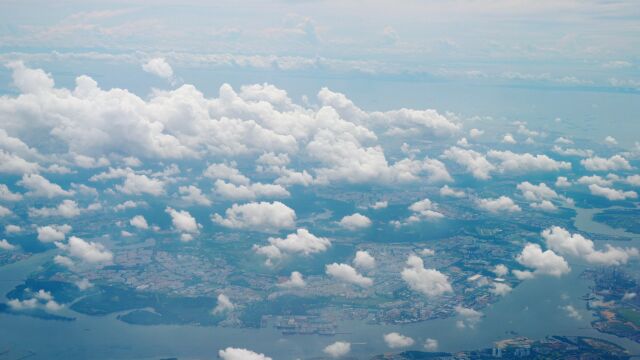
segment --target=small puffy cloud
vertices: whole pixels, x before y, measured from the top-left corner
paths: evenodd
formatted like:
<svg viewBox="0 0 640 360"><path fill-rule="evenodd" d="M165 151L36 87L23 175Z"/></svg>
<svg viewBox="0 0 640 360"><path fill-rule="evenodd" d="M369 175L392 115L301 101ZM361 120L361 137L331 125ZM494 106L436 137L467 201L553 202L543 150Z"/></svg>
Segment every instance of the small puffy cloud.
<svg viewBox="0 0 640 360"><path fill-rule="evenodd" d="M301 288L306 286L306 283L301 273L297 271L293 271L290 276L287 280L277 285L280 287L287 288Z"/></svg>
<svg viewBox="0 0 640 360"><path fill-rule="evenodd" d="M146 205L146 202L142 201L136 201L128 200L124 202L115 206L114 205L114 210L117 211L122 211L128 209L136 208L137 207Z"/></svg>
<svg viewBox="0 0 640 360"><path fill-rule="evenodd" d="M357 251L355 257L353 261L354 266L358 267L359 268L369 270L375 268L375 258L372 256L366 251L359 250L361 251Z"/></svg>
<svg viewBox="0 0 640 360"><path fill-rule="evenodd" d="M131 225L139 229L145 230L149 228L148 224L144 216L140 215L136 215L129 221L130 225Z"/></svg>
<svg viewBox="0 0 640 360"><path fill-rule="evenodd" d="M506 196L501 196L495 199L491 198L483 199L477 199L476 203L479 208L486 210L493 213L508 212L518 212L522 210L518 205L514 203L512 199Z"/></svg>
<svg viewBox="0 0 640 360"><path fill-rule="evenodd" d="M390 222L395 226L398 227L418 222L424 220L433 220L440 219L445 216L437 210L438 207L436 203L433 202L429 199L425 198L410 205L408 209L412 211L413 214L402 221L394 221Z"/></svg>
<svg viewBox="0 0 640 360"><path fill-rule="evenodd" d="M483 315L483 313L473 309L464 307L456 304L455 310L458 315L459 319L456 324L460 328L474 328L481 319Z"/></svg>
<svg viewBox="0 0 640 360"><path fill-rule="evenodd" d="M80 215L82 210L78 206L76 202L72 200L66 199L61 202L57 207L51 208L46 207L40 208L28 208L29 216L34 217L59 217L72 218Z"/></svg>
<svg viewBox="0 0 640 360"><path fill-rule="evenodd" d="M432 352L437 350L439 345L437 340L432 338L427 338L425 341L423 347L424 345L425 350Z"/></svg>
<svg viewBox="0 0 640 360"><path fill-rule="evenodd" d="M556 187L569 187L572 185L568 178L563 176L558 176L560 177L557 177L555 184Z"/></svg>
<svg viewBox="0 0 640 360"><path fill-rule="evenodd" d="M144 71L159 77L166 79L171 79L173 76L173 71L171 67L164 58L153 58L146 63L142 65Z"/></svg>
<svg viewBox="0 0 640 360"><path fill-rule="evenodd" d="M630 199L634 199L638 198L638 194L634 191L624 191L602 186L594 184L589 185L589 189L592 195L604 197L609 200L614 201Z"/></svg>
<svg viewBox="0 0 640 360"><path fill-rule="evenodd" d="M558 255L552 250L547 250L543 252L539 244L527 243L516 259L519 263L524 266L534 270L532 274L517 272L519 273L514 272L517 276L530 277L535 274L549 275L559 277L562 275L566 274L570 271L570 267L564 258Z"/></svg>
<svg viewBox="0 0 640 360"><path fill-rule="evenodd" d="M218 354L219 357L224 360L271 360L273 359L263 354L254 352L246 349L229 347L219 351Z"/></svg>
<svg viewBox="0 0 640 360"><path fill-rule="evenodd" d="M56 255L53 260L54 260L54 263L60 266L66 267L68 268L72 268L74 267L74 263L72 259L68 257L61 255Z"/></svg>
<svg viewBox="0 0 640 360"><path fill-rule="evenodd" d="M557 145L554 145L552 149L555 152L561 155L566 156L574 156L588 158L588 157L592 157L594 153L592 150L588 149L565 148L563 148Z"/></svg>
<svg viewBox="0 0 640 360"><path fill-rule="evenodd" d="M342 264L334 263L332 264L326 265L326 274L331 276L339 280L349 283L357 285L363 287L368 287L373 284L373 280L358 273L356 269L347 264Z"/></svg>
<svg viewBox="0 0 640 360"><path fill-rule="evenodd" d="M26 160L15 154L6 152L0 149L0 173L11 174L19 174L32 173L36 172L40 170L40 166L36 163L30 162Z"/></svg>
<svg viewBox="0 0 640 360"><path fill-rule="evenodd" d="M493 268L492 272L494 272L498 277L502 277L506 276L509 272L508 267L503 264L498 264Z"/></svg>
<svg viewBox="0 0 640 360"><path fill-rule="evenodd" d="M92 168L105 167L110 165L110 161L105 157L101 157L97 159L86 155L74 154L74 161L77 166L88 169Z"/></svg>
<svg viewBox="0 0 640 360"><path fill-rule="evenodd" d="M415 341L410 337L400 334L396 332L392 332L384 335L383 338L388 347L393 349L397 348L408 347L413 345Z"/></svg>
<svg viewBox="0 0 640 360"><path fill-rule="evenodd" d="M583 185L590 185L595 184L601 186L611 186L617 178L614 174L609 174L606 178L598 175L584 176L580 177L576 182Z"/></svg>
<svg viewBox="0 0 640 360"><path fill-rule="evenodd" d="M570 139L566 137L561 137L563 136L556 138L555 143L569 145L569 144L573 144L573 141Z"/></svg>
<svg viewBox="0 0 640 360"><path fill-rule="evenodd" d="M561 227L553 226L543 231L542 236L545 240L548 247L559 254L571 256L583 259L590 263L601 265L622 265L627 263L630 258L639 256L637 248L623 248L607 245L604 251L595 249L595 245L593 241L586 238L579 234L572 234L567 230Z"/></svg>
<svg viewBox="0 0 640 360"><path fill-rule="evenodd" d="M369 207L372 209L383 209L387 207L388 205L388 201L378 201ZM640 175L639 178L638 182L640 185Z"/></svg>
<svg viewBox="0 0 640 360"><path fill-rule="evenodd" d="M191 185L187 186L180 186L178 190L179 190L180 198L184 201L188 203L205 206L209 206L212 204L211 200L206 197L198 187Z"/></svg>
<svg viewBox="0 0 640 360"><path fill-rule="evenodd" d="M9 209L8 208L1 205L0 206L0 217L4 217L12 214L13 212Z"/></svg>
<svg viewBox="0 0 640 360"><path fill-rule="evenodd" d="M215 308L213 309L212 313L215 314L223 313L235 310L235 306L226 295L222 293L218 295L217 300L217 304Z"/></svg>
<svg viewBox="0 0 640 360"><path fill-rule="evenodd" d="M123 193L131 195L139 195L146 194L156 196L163 195L165 191L164 187L165 185L163 181L159 179L151 178L145 175L140 175L133 173L128 173L122 185L116 185L117 190Z"/></svg>
<svg viewBox="0 0 640 360"><path fill-rule="evenodd" d="M234 163L230 164L220 163L209 165L203 173L204 176L209 178L216 179L226 180L234 184L239 185L249 185L251 181L248 177L245 176L236 168Z"/></svg>
<svg viewBox="0 0 640 360"><path fill-rule="evenodd" d="M406 263L407 265L401 273L402 278L412 290L419 292L428 297L436 297L444 294L453 292L453 289L446 275L434 269L425 269L423 260L415 255L410 255Z"/></svg>
<svg viewBox="0 0 640 360"><path fill-rule="evenodd" d="M277 184L272 184L254 183L246 185L237 185L232 183L228 183L223 180L218 179L215 183L215 191L221 196L227 199L240 200L238 199L252 200L258 198L285 198L290 196L289 191L281 185Z"/></svg>
<svg viewBox="0 0 640 360"><path fill-rule="evenodd" d="M196 220L188 211L184 210L176 210L170 207L165 208L165 212L171 216L173 227L177 230L181 232L190 233L198 233L202 225L198 224Z"/></svg>
<svg viewBox="0 0 640 360"><path fill-rule="evenodd" d="M113 258L113 254L103 245L99 243L84 240L75 236L71 236L67 245L60 242L56 242L56 246L68 252L72 256L88 263L103 264L108 264L112 262Z"/></svg>
<svg viewBox="0 0 640 360"><path fill-rule="evenodd" d="M493 287L490 291L495 295L500 296L504 296L510 292L511 292L512 288L508 284L497 282L493 282Z"/></svg>
<svg viewBox="0 0 640 360"><path fill-rule="evenodd" d="M620 155L615 155L608 158L597 157L592 157L584 159L580 162L587 170L592 171L604 171L627 170L631 170L632 168L627 159Z"/></svg>
<svg viewBox="0 0 640 360"><path fill-rule="evenodd" d="M355 213L351 215L345 216L340 220L339 225L344 228L350 230L357 230L369 227L372 223L369 218L359 213Z"/></svg>
<svg viewBox="0 0 640 360"><path fill-rule="evenodd" d="M5 233L7 234L11 234L20 233L22 230L23 229L19 226L11 224L7 224L9 225L5 225Z"/></svg>
<svg viewBox="0 0 640 360"><path fill-rule="evenodd" d="M557 161L545 155L533 155L529 153L524 153L520 154L509 151L503 151L491 150L487 153L487 157L498 160L500 162L497 166L498 170L503 173L523 173L530 172L553 171L566 170L571 169L571 163L562 161Z"/></svg>
<svg viewBox="0 0 640 360"><path fill-rule="evenodd" d="M449 197L460 198L464 197L466 195L464 191L451 188L447 185L444 185L444 186L440 188L439 192L441 196Z"/></svg>
<svg viewBox="0 0 640 360"><path fill-rule="evenodd" d="M73 195L73 191L68 191L63 189L58 185L50 182L49 180L38 174L25 174L19 182L18 180L18 184L24 187L28 190L27 195L35 197L43 197L50 198L62 196L69 196Z"/></svg>
<svg viewBox="0 0 640 360"><path fill-rule="evenodd" d="M476 128L473 128L469 130L469 136L474 139L479 137L483 135L484 133L484 131Z"/></svg>
<svg viewBox="0 0 640 360"><path fill-rule="evenodd" d="M556 210L556 206L550 200L561 200L569 204L573 204L572 200L558 194L552 189L544 183L540 183L537 185L527 182L523 182L517 185L517 189L520 190L524 198L531 202L531 207L551 211Z"/></svg>
<svg viewBox="0 0 640 360"><path fill-rule="evenodd" d="M506 134L505 134L502 140L503 143L510 144L516 144L517 142L512 135L513 134L508 133Z"/></svg>
<svg viewBox="0 0 640 360"><path fill-rule="evenodd" d="M435 251L433 249L425 248L419 252L419 253L424 256L431 256L435 255Z"/></svg>
<svg viewBox="0 0 640 360"><path fill-rule="evenodd" d="M618 145L618 142L614 137L610 136L606 136L604 139L604 143L611 146Z"/></svg>
<svg viewBox="0 0 640 360"><path fill-rule="evenodd" d="M15 245L10 244L6 239L2 239L1 241L0 239L0 249L5 250L13 250L16 248Z"/></svg>
<svg viewBox="0 0 640 360"><path fill-rule="evenodd" d="M85 290L90 288L94 286L95 285L88 280L89 279L84 278L83 279L76 281L75 284L80 290Z"/></svg>
<svg viewBox="0 0 640 360"><path fill-rule="evenodd" d="M65 224L63 225L51 225L39 227L37 229L37 239L42 242L46 242L63 241L65 238L67 233L73 229L70 225Z"/></svg>
<svg viewBox="0 0 640 360"><path fill-rule="evenodd" d="M342 341L338 341L334 343L325 347L323 351L326 354L333 358L338 358L348 354L350 352L351 348L351 343Z"/></svg>
<svg viewBox="0 0 640 360"><path fill-rule="evenodd" d="M262 247L254 247L254 250L258 253L266 255L270 258L276 258L286 254L299 254L308 255L326 251L331 245L329 239L315 236L305 229L299 229L294 233L290 234L285 238L280 238L270 237L269 240L270 245Z"/></svg>
<svg viewBox="0 0 640 360"><path fill-rule="evenodd" d="M630 175L626 177L625 182L630 185L635 186L640 186L640 175L636 175L638 174L634 175ZM2 192L0 188L0 190L0 198L2 198L1 194Z"/></svg>
<svg viewBox="0 0 640 360"><path fill-rule="evenodd" d="M22 195L18 193L14 193L4 184L0 184L0 200L9 201L13 201L11 202L23 200L22 199Z"/></svg>
<svg viewBox="0 0 640 360"><path fill-rule="evenodd" d="M488 161L485 156L473 150L462 149L457 147L452 147L446 150L445 150L442 156L445 159L452 160L465 168L467 172L469 172L477 179L486 180L490 178L490 173L495 170L495 166Z"/></svg>
<svg viewBox="0 0 640 360"><path fill-rule="evenodd" d="M571 305L567 305L562 307L561 308L566 311L568 317L570 317L576 320L581 321L583 318L581 314Z"/></svg>
<svg viewBox="0 0 640 360"><path fill-rule="evenodd" d="M295 211L284 204L275 200L274 202L253 202L241 205L233 204L232 207L227 209L224 218L218 214L212 215L212 220L217 223L225 227L237 229L246 229L258 231L271 232L295 227L296 216Z"/></svg>

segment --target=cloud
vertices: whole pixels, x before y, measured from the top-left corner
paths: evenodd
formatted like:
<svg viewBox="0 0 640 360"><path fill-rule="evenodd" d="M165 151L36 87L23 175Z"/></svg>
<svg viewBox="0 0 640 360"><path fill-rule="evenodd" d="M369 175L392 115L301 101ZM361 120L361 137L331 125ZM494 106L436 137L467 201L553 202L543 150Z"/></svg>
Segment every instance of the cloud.
<svg viewBox="0 0 640 360"><path fill-rule="evenodd" d="M410 255L406 263L407 265L401 273L402 278L412 290L419 292L428 297L436 297L444 294L453 292L453 289L446 275L434 269L425 269L423 260L415 255Z"/></svg>
<svg viewBox="0 0 640 360"><path fill-rule="evenodd" d="M501 161L497 166L498 170L503 173L520 173L546 171L555 171L571 169L571 163L562 161L557 161L545 155L534 155L527 153L518 154L510 151L503 151L491 150L487 153L487 157Z"/></svg>
<svg viewBox="0 0 640 360"><path fill-rule="evenodd" d="M604 171L627 170L631 170L632 168L627 159L620 155L615 155L609 158L596 157L592 157L584 159L580 162L587 170L592 171Z"/></svg>
<svg viewBox="0 0 640 360"><path fill-rule="evenodd" d="M11 234L20 233L22 230L23 229L19 226L11 224L7 224L9 225L5 225L5 233L7 234Z"/></svg>
<svg viewBox="0 0 640 360"><path fill-rule="evenodd" d="M172 224L175 229L181 232L194 234L199 232L201 225L197 223L196 219L186 210L176 210L170 207L166 207L165 212L171 216Z"/></svg>
<svg viewBox="0 0 640 360"><path fill-rule="evenodd" d="M73 195L73 191L67 191L62 189L59 185L52 183L48 180L42 176L37 174L25 174L19 182L18 180L18 184L24 187L28 190L27 195L35 197L43 197L50 198L62 196L69 196Z"/></svg>
<svg viewBox="0 0 640 360"><path fill-rule="evenodd" d="M359 250L361 251L357 251L355 257L353 261L354 266L358 267L359 268L369 270L375 268L375 258L372 256L366 251Z"/></svg>
<svg viewBox="0 0 640 360"><path fill-rule="evenodd" d="M306 283L301 273L297 271L293 271L291 274L289 279L283 282L278 284L279 287L288 288L301 288L306 286Z"/></svg>
<svg viewBox="0 0 640 360"><path fill-rule="evenodd" d="M51 208L46 207L40 208L29 208L28 212L30 217L59 217L72 218L80 215L81 211L76 202L72 200L66 199L61 202L57 207Z"/></svg>
<svg viewBox="0 0 640 360"><path fill-rule="evenodd" d="M388 201L378 201L376 202L370 206L370 208L375 210L382 209L386 208L388 205ZM640 179L638 181L640 184Z"/></svg>
<svg viewBox="0 0 640 360"><path fill-rule="evenodd" d="M517 142L514 138L512 134L508 133L506 134L505 134L502 140L503 143L510 144L516 144Z"/></svg>
<svg viewBox="0 0 640 360"><path fill-rule="evenodd" d="M218 356L224 360L273 360L269 357L246 349L229 347L225 349L218 352Z"/></svg>
<svg viewBox="0 0 640 360"><path fill-rule="evenodd" d="M551 211L556 210L556 206L550 200L561 200L566 203L572 205L574 200L559 195L552 189L544 183L539 183L537 186L529 182L523 182L517 185L517 189L520 190L524 198L531 202L532 207Z"/></svg>
<svg viewBox="0 0 640 360"><path fill-rule="evenodd" d="M424 346L425 350L430 351L432 352L437 350L439 345L437 339L427 338L424 343Z"/></svg>
<svg viewBox="0 0 640 360"><path fill-rule="evenodd" d="M275 200L274 202L253 202L241 205L233 204L232 207L227 209L224 218L218 214L212 214L212 220L217 223L225 227L237 229L246 229L258 231L269 232L277 231L281 229L287 229L295 227L296 216L295 211L284 204Z"/></svg>
<svg viewBox="0 0 640 360"><path fill-rule="evenodd" d="M180 186L178 190L179 190L180 198L184 201L188 203L200 205L205 206L209 206L212 204L211 200L206 197L198 187L191 185L187 186Z"/></svg>
<svg viewBox="0 0 640 360"><path fill-rule="evenodd" d="M209 178L227 180L232 183L238 185L250 185L250 179L244 175L235 167L235 162L230 165L225 163L218 163L216 164L212 164L207 167L203 173L204 176Z"/></svg>
<svg viewBox="0 0 640 360"><path fill-rule="evenodd" d="M564 258L551 250L547 250L543 252L539 244L527 243L516 259L519 264L535 270L531 275L538 274L555 276L556 277L566 274L570 271L570 267ZM531 277L526 273L516 273L526 277Z"/></svg>
<svg viewBox="0 0 640 360"><path fill-rule="evenodd" d="M476 128L473 128L469 130L469 136L473 139L475 139L483 135L484 133L484 131Z"/></svg>
<svg viewBox="0 0 640 360"><path fill-rule="evenodd" d="M73 228L69 225L65 224L63 225L51 225L39 227L37 229L37 239L42 242L46 242L63 241L65 238L67 233L69 233Z"/></svg>
<svg viewBox="0 0 640 360"><path fill-rule="evenodd" d="M285 238L270 237L268 240L270 245L262 246L254 245L253 249L256 253L267 256L268 260L267 264L270 264L272 260L281 258L286 255L291 254L301 254L306 256L312 254L326 251L331 245L330 239L315 236L305 229L298 229L295 233L291 233Z"/></svg>
<svg viewBox="0 0 640 360"><path fill-rule="evenodd" d="M9 243L6 239L2 239L1 241L0 239L0 249L10 251L8 250L13 250L17 247L16 246Z"/></svg>
<svg viewBox="0 0 640 360"><path fill-rule="evenodd" d="M398 227L407 225L418 222L425 219L428 220L433 220L440 219L445 216L436 209L438 208L437 204L426 198L410 205L408 208L413 214L402 221L394 221L390 222L395 226Z"/></svg>
<svg viewBox="0 0 640 360"><path fill-rule="evenodd" d="M638 196L635 191L626 191L618 190L611 188L605 187L595 184L589 185L589 189L592 195L601 196L606 198L609 200L613 201L631 199L636 199Z"/></svg>
<svg viewBox="0 0 640 360"><path fill-rule="evenodd" d="M40 170L40 166L36 163L28 161L15 154L0 150L0 173L11 174L20 174L31 173L36 172Z"/></svg>
<svg viewBox="0 0 640 360"><path fill-rule="evenodd" d="M581 314L571 305L567 305L562 307L561 308L566 311L567 315L568 316L576 320L580 321L583 319Z"/></svg>
<svg viewBox="0 0 640 360"><path fill-rule="evenodd" d="M145 175L140 175L133 173L128 173L122 185L116 185L117 190L123 193L131 195L137 195L146 194L156 196L163 195L165 192L164 187L165 185L163 181L159 179L150 178Z"/></svg>
<svg viewBox="0 0 640 360"><path fill-rule="evenodd" d="M217 305L212 311L213 314L218 314L233 311L236 307L230 300L226 295L222 293L218 295L217 300Z"/></svg>
<svg viewBox="0 0 640 360"><path fill-rule="evenodd" d="M146 63L142 65L144 71L165 79L171 79L173 76L173 71L171 67L164 58L153 58Z"/></svg>
<svg viewBox="0 0 640 360"><path fill-rule="evenodd" d="M510 292L511 292L512 288L508 284L497 282L493 282L493 287L490 291L495 295L500 296L504 296Z"/></svg>
<svg viewBox="0 0 640 360"><path fill-rule="evenodd" d="M485 156L473 150L467 150L456 147L452 147L444 151L442 157L446 159L454 161L465 168L467 172L470 172L476 179L485 180L491 178L490 173L495 170L495 166L488 161Z"/></svg>
<svg viewBox="0 0 640 360"><path fill-rule="evenodd" d="M563 176L559 176L556 181L555 184L556 187L569 187L572 185L568 178Z"/></svg>
<svg viewBox="0 0 640 360"><path fill-rule="evenodd" d="M277 184L271 184L255 183L247 185L236 185L232 183L228 183L223 180L218 179L215 183L215 191L224 198L237 200L241 199L252 200L258 198L282 198L289 197L290 193L282 186Z"/></svg>
<svg viewBox="0 0 640 360"><path fill-rule="evenodd" d="M397 348L408 347L413 345L415 341L410 337L400 334L396 332L392 332L384 335L383 338L388 347L393 349Z"/></svg>
<svg viewBox="0 0 640 360"><path fill-rule="evenodd" d="M506 196L501 196L498 198L477 199L476 202L477 206L483 209L493 213L506 212L520 212L521 208L516 204L514 203L512 199Z"/></svg>
<svg viewBox="0 0 640 360"><path fill-rule="evenodd" d="M137 215L130 219L129 224L139 229L146 230L149 228L148 224L144 216L140 215Z"/></svg>
<svg viewBox="0 0 640 360"><path fill-rule="evenodd" d="M56 246L68 252L72 256L88 263L99 264L110 264L113 259L113 254L103 245L99 243L84 240L75 236L71 236L67 244L64 244L60 242L56 242Z"/></svg>
<svg viewBox="0 0 640 360"><path fill-rule="evenodd" d="M359 213L355 213L351 215L345 216L340 220L339 225L344 228L350 230L357 230L366 228L371 226L371 220L367 217Z"/></svg>
<svg viewBox="0 0 640 360"><path fill-rule="evenodd" d="M373 280L358 273L354 268L347 264L331 263L333 264L326 265L326 274L331 276L339 280L349 283L357 285L361 287L368 287L373 284Z"/></svg>
<svg viewBox="0 0 640 360"><path fill-rule="evenodd" d="M9 209L1 205L0 206L0 217L8 216L9 215L13 214L13 212Z"/></svg>
<svg viewBox="0 0 640 360"><path fill-rule="evenodd" d="M492 271L499 277L503 277L507 275L508 275L509 271L507 266L503 264L497 264Z"/></svg>
<svg viewBox="0 0 640 360"><path fill-rule="evenodd" d="M605 251L599 250L595 250L595 243L579 234L572 234L564 228L556 226L552 226L542 232L542 236L545 240L548 247L559 254L571 256L583 259L590 263L609 266L626 264L630 258L639 256L637 248L625 248L615 247L607 244Z"/></svg>
<svg viewBox="0 0 640 360"><path fill-rule="evenodd" d="M457 190L449 187L448 185L444 185L444 186L440 188L439 192L441 196L459 198L466 196L465 192L461 190Z"/></svg>
<svg viewBox="0 0 640 360"><path fill-rule="evenodd" d="M14 202L22 200L23 196L22 195L18 193L14 193L4 184L0 184L0 200L9 201Z"/></svg>
<svg viewBox="0 0 640 360"><path fill-rule="evenodd" d="M350 352L351 348L351 343L342 341L338 341L334 343L329 345L324 348L323 352L331 357L336 358L338 358L348 354Z"/></svg>
<svg viewBox="0 0 640 360"><path fill-rule="evenodd" d="M460 320L457 321L457 326L460 328L474 328L480 321L483 315L483 313L473 309L464 307L459 305L455 305L455 310Z"/></svg>

